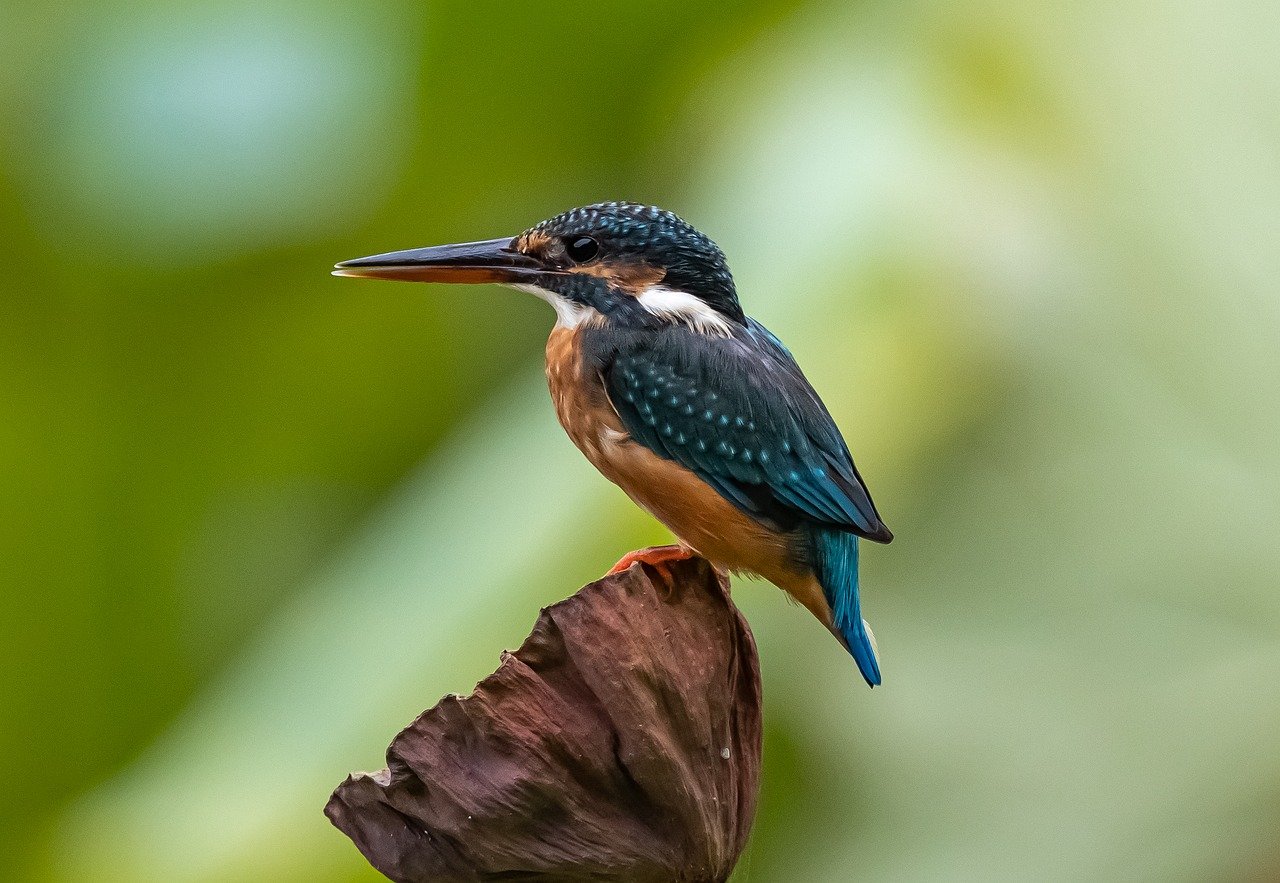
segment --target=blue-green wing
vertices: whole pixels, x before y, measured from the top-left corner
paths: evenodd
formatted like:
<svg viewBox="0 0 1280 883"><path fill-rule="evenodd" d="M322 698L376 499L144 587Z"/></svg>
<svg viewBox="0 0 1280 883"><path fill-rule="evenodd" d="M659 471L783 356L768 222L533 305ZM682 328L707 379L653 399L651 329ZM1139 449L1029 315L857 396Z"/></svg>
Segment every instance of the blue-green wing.
<svg viewBox="0 0 1280 883"><path fill-rule="evenodd" d="M765 328L750 320L746 328L731 338L710 337L677 325L620 342L602 373L611 400L631 437L656 453L690 469L739 509L768 524L790 530L803 520L832 526L884 543L893 537L880 518L832 418L788 352Z"/></svg>

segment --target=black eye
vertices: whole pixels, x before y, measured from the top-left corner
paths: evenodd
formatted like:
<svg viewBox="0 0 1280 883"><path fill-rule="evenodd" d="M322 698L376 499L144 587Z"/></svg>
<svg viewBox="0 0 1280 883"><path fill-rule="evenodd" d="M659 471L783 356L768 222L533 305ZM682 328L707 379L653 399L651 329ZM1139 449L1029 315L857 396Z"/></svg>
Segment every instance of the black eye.
<svg viewBox="0 0 1280 883"><path fill-rule="evenodd" d="M570 259L579 264L586 263L594 259L599 253L600 247L597 241L589 237L577 237L565 239L566 253Z"/></svg>

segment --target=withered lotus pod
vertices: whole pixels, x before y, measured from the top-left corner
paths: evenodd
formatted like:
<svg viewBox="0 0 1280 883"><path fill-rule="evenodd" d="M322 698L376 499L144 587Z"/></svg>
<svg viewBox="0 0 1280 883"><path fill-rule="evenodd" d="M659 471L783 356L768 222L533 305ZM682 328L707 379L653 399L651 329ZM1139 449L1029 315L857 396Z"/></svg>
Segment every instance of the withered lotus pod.
<svg viewBox="0 0 1280 883"><path fill-rule="evenodd" d="M761 690L755 640L721 580L704 560L692 559L671 565L669 582L645 564L595 582L542 612L529 638L467 697L447 696L398 735L388 748L386 771L349 776L332 795L325 813L352 840L372 865L393 880L547 880L710 881L727 879L746 843L756 805L761 755Z"/></svg>

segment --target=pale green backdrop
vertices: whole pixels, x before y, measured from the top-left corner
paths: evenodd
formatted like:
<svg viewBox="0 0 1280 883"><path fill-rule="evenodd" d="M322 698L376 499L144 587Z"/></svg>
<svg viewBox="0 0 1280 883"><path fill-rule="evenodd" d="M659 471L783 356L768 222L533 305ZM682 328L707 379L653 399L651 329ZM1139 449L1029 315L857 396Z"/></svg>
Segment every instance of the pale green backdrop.
<svg viewBox="0 0 1280 883"><path fill-rule="evenodd" d="M831 406L898 540L864 555L865 611L879 636L885 687L868 692L842 648L771 586L740 581L735 592L757 633L766 683L765 779L756 832L735 878L741 881L1267 879L1280 876L1280 12L1275 2L774 2L602 4L208 2L104 3L10 6L0 30L0 560L0 765L0 875L40 881L347 881L375 877L320 809L348 769L376 768L394 731L445 691L465 691L523 637L539 610L663 533L590 469L556 427L539 371L550 311L534 299L496 288L448 289L331 279L333 261L388 249L509 234L572 205L615 197L655 202L683 214L726 248L746 307L787 341Z"/></svg>

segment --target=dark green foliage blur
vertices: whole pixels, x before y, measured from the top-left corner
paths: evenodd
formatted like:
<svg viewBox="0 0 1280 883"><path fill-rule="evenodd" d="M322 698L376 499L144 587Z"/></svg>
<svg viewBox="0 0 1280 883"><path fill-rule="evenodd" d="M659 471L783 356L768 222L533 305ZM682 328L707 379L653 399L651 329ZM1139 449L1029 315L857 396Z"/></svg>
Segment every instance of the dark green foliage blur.
<svg viewBox="0 0 1280 883"><path fill-rule="evenodd" d="M398 248L511 234L572 205L624 197L680 212L725 247L745 306L785 338L835 413L897 541L865 555L865 612L878 636L886 685L869 693L836 643L771 587L740 581L735 590L759 638L766 683L765 785L755 838L736 875L743 880L1270 878L1280 871L1280 692L1280 447L1280 173L1274 96L1280 92L1280 15L1262 1L1168 8L1139 4L736 2L615 4L287 3L15 5L0 28L0 556L0 761L10 794L0 807L0 874L35 880L355 880L373 876L319 810L348 769L376 767L394 730L447 690L466 691L553 601L663 533L590 470L559 434L538 375L550 311L535 299L489 286L454 290L330 278L333 261Z"/></svg>

